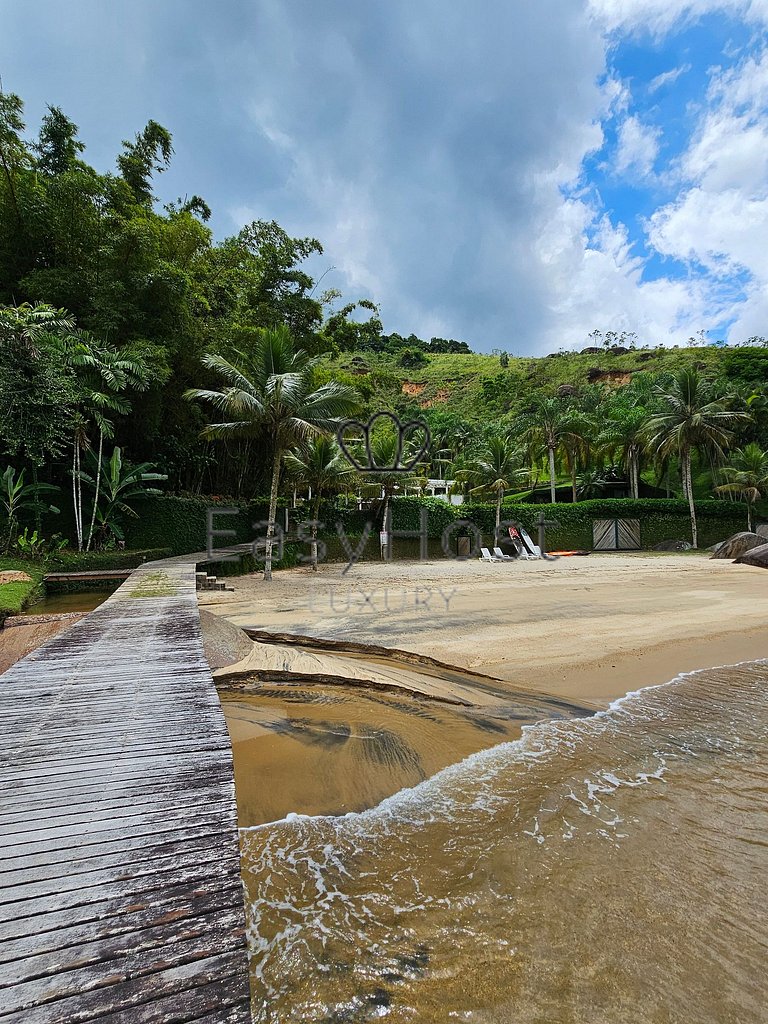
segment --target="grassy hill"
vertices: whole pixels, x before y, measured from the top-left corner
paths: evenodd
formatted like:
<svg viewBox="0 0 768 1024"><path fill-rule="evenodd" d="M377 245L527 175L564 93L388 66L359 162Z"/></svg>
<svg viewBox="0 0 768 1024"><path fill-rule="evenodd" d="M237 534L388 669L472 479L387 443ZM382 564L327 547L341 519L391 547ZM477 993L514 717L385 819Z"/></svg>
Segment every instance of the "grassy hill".
<svg viewBox="0 0 768 1024"><path fill-rule="evenodd" d="M534 395L555 395L562 386L581 392L595 384L615 388L628 383L634 373L674 371L685 365L694 365L711 376L750 379L736 363L743 362L749 369L756 360L759 368L750 378L768 377L768 349L724 349L711 346L681 349L664 348L618 352L600 350L580 353L555 354L539 358L509 356L508 367L501 367L499 356L476 354L444 354L426 355L426 364L414 367L400 366L397 355L370 352L342 353L335 358L325 357L324 368L327 375L354 384L364 395L369 412L386 409L411 415L426 410L448 410L471 423L487 422L489 416L513 416L522 411Z"/></svg>

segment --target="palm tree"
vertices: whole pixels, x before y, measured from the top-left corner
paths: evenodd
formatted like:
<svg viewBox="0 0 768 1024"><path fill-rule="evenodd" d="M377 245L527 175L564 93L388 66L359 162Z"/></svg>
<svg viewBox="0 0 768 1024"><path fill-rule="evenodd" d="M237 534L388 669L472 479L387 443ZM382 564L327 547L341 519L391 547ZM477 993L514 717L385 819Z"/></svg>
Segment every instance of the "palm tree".
<svg viewBox="0 0 768 1024"><path fill-rule="evenodd" d="M598 437L599 444L610 455L619 456L630 484L631 497L637 499L639 495L640 468L644 442L644 433L649 416L644 407L622 404L616 404L609 414L609 417Z"/></svg>
<svg viewBox="0 0 768 1024"><path fill-rule="evenodd" d="M126 415L130 410L130 404L122 393L130 388L138 391L145 390L148 384L148 369L140 357L129 349L117 350L101 343L83 331L79 337L80 344L71 352L71 364L81 370L81 384L84 390L84 406L97 426L99 439L96 466L95 490L90 524L84 550L89 551L92 542L100 492L104 439L113 437L114 425L109 414ZM79 542L82 547L82 506L79 510L80 533Z"/></svg>
<svg viewBox="0 0 768 1024"><path fill-rule="evenodd" d="M227 384L222 390L191 389L186 392L187 399L205 401L226 418L203 429L203 436L218 439L259 437L266 433L272 449L272 468L265 556L264 581L272 580L272 551L281 465L285 453L320 435L334 433L343 418L352 414L359 406L359 397L353 388L332 381L314 389L313 373L319 358L310 358L304 350L296 350L288 327L281 325L272 329L260 329L254 347L247 352L236 352L234 362L217 355L206 355L203 360L205 366L219 374Z"/></svg>
<svg viewBox="0 0 768 1024"><path fill-rule="evenodd" d="M498 534L500 522L501 503L505 492L512 489L514 482L527 472L522 466L522 452L517 448L512 446L508 438L495 436L487 440L467 469L462 474L469 482L475 484L470 493L484 492L493 494L496 502L495 527Z"/></svg>
<svg viewBox="0 0 768 1024"><path fill-rule="evenodd" d="M325 435L321 435L311 439L305 447L297 452L288 452L284 457L284 463L290 475L310 489L312 497L311 556L312 570L317 571L317 524L321 498L326 493L342 491L354 475L354 470L334 439Z"/></svg>
<svg viewBox="0 0 768 1024"><path fill-rule="evenodd" d="M74 331L74 320L64 309L56 309L46 304L40 303L33 306L27 302L17 306L4 307L0 312L0 347L16 347L21 351L34 358L40 357L40 343L50 336L65 336Z"/></svg>
<svg viewBox="0 0 768 1024"><path fill-rule="evenodd" d="M722 459L732 437L731 425L749 419L748 413L733 410L730 396L716 396L715 386L692 367L682 369L667 382L658 384L654 389L659 408L647 423L644 432L649 448L662 458L674 453L680 460L684 493L689 505L693 548L698 546L697 524L692 482L691 461L693 452L709 452Z"/></svg>
<svg viewBox="0 0 768 1024"><path fill-rule="evenodd" d="M368 446L373 464L378 467L375 473L363 474L368 480L367 487L383 499L382 526L387 529L391 499L396 491L403 487L414 484L417 476L416 472L404 472L396 466L407 462L413 457L417 443L414 438L406 438L404 443L393 429L386 428L374 431L369 438ZM368 455L359 445L355 447L361 463Z"/></svg>
<svg viewBox="0 0 768 1024"><path fill-rule="evenodd" d="M551 498L553 504L556 500L556 455L559 449L566 444L576 443L579 438L579 434L573 411L559 398L548 398L536 397L525 419L527 425L524 431L524 436L529 443L546 451L548 458Z"/></svg>
<svg viewBox="0 0 768 1024"><path fill-rule="evenodd" d="M717 487L715 491L738 496L747 503L747 528L751 533L753 524L752 513L754 503L768 492L768 452L762 450L757 442L752 442L732 453L729 463L721 471L728 482Z"/></svg>
<svg viewBox="0 0 768 1024"><path fill-rule="evenodd" d="M72 469L74 513L78 550L89 550L92 542L99 496L104 440L113 436L114 425L109 416L113 414L126 415L132 407L122 393L129 389L144 391L148 385L149 371L140 355L128 348L116 349L100 341L86 331L78 331L50 338L51 344L64 358L77 375L80 392L79 406L71 420L73 455ZM90 450L91 442L89 434L92 421L97 426L99 438L94 500L88 534L86 539L83 522L81 471L81 452Z"/></svg>

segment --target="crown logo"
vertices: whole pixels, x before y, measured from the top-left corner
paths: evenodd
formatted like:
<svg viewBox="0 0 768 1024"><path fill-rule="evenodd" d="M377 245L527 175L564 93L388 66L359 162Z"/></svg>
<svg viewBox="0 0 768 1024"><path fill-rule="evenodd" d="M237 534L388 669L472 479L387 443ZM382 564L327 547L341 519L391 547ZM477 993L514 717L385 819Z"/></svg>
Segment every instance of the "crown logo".
<svg viewBox="0 0 768 1024"><path fill-rule="evenodd" d="M406 473L411 472L427 451L431 442L431 434L425 421L414 420L403 423L391 412L379 412L370 418L367 424L357 420L345 420L339 427L336 435L340 447L346 458L356 470L370 474ZM393 458L384 465L377 464L371 446L371 433L374 425L377 420L388 420L394 425L396 436ZM420 446L417 451L409 453L405 462L403 456L405 448L418 437L422 438ZM362 462L362 451L355 452L351 446L363 444L368 463ZM354 431L357 437L348 437Z"/></svg>

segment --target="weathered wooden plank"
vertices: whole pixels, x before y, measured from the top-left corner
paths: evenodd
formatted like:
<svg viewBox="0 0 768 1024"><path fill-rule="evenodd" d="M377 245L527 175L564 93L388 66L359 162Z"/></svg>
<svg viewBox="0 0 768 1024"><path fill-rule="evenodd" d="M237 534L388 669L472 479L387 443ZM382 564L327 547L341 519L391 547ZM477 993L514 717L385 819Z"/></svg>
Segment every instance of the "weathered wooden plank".
<svg viewBox="0 0 768 1024"><path fill-rule="evenodd" d="M184 993L182 1001L175 996L153 1000L152 1004L144 1004L136 1008L136 1019L140 1019L143 1024L193 1024L197 1021L203 1021L207 1024L235 1024L241 1020L242 1006L247 996L243 993L235 1000L229 978L205 986L192 989ZM121 1015L109 1014L98 1018L99 1024L126 1024L124 1019Z"/></svg>
<svg viewBox="0 0 768 1024"><path fill-rule="evenodd" d="M92 570L76 572L70 572L50 573L43 576L43 582L73 582L82 581L86 582L104 580L121 580L128 579L132 574L133 570Z"/></svg>
<svg viewBox="0 0 768 1024"><path fill-rule="evenodd" d="M0 693L0 1021L29 1024L104 1022L249 1022L248 975L230 742L215 688L203 656L194 586L194 561L142 566L101 606L5 673Z"/></svg>
<svg viewBox="0 0 768 1024"><path fill-rule="evenodd" d="M37 936L55 946L59 935L68 929L82 926L91 930L94 934L112 934L121 931L139 930L150 923L161 921L174 926L180 920L197 912L197 908L204 902L206 908L234 906L242 908L242 884L234 882L218 891L201 890L187 885L169 885L159 896L156 890L149 890L141 894L84 904L69 909L65 915L51 914L42 919L34 917L20 917L8 923L0 923L0 937L4 940Z"/></svg>
<svg viewBox="0 0 768 1024"><path fill-rule="evenodd" d="M67 974L59 976L59 989L54 989L44 981L24 983L18 987L26 1001L21 1003L17 995L13 1004L7 1004L6 1014L0 1014L0 1020L5 1020L6 1015L23 1010L23 1024L78 1024L103 1017L105 1011L120 1006L124 1014L130 1009L163 997L176 996L182 1009L186 993L202 985L215 983L224 977L232 980L238 1000L244 1000L244 990L248 985L236 982L242 955L236 950L206 956L203 949L191 949L187 958L180 951L170 955L166 961L157 956L137 957L137 974L131 976L122 971L107 975L94 969L91 977L84 972L74 972L74 977ZM89 988L85 991L78 984L78 975L84 975ZM40 999L35 993L42 989L45 995ZM184 1021L184 1015L180 1012L177 1020ZM133 1020L144 1020L137 1013Z"/></svg>
<svg viewBox="0 0 768 1024"><path fill-rule="evenodd" d="M160 828L126 830L109 834L102 833L86 839L75 846L66 840L38 845L34 850L18 845L13 856L7 855L0 864L4 872L16 868L20 859L24 866L29 866L70 861L75 864L82 858L93 856L102 851L104 856L114 856L125 851L151 848L154 842L182 841L186 838L209 833L221 835L222 822L220 816L213 816L207 821L199 819L195 821L174 821ZM0 853L4 852L0 845Z"/></svg>
<svg viewBox="0 0 768 1024"><path fill-rule="evenodd" d="M183 893L168 896L160 907L155 901L149 906L123 914L68 924L64 926L15 937L0 942L0 963L9 964L39 955L69 948L77 949L88 943L120 937L131 942L141 942L141 937L132 937L132 933L141 933L155 929L162 930L167 942L169 921L173 922L174 929L183 929L189 920L196 921L212 916L219 920L220 915L226 916L231 912L239 916L242 900L240 889L233 888L219 893Z"/></svg>
<svg viewBox="0 0 768 1024"><path fill-rule="evenodd" d="M11 884L6 884L6 878L0 893L0 907L10 903L16 903L37 897L48 896L119 882L137 881L143 876L154 877L171 869L175 878L183 867L206 869L206 865L221 865L221 849L215 845L207 850L197 849L189 855L182 854L164 858L155 858L131 864L103 866L103 859L99 859L102 863L87 870L57 874L53 877L45 877L32 880L19 880Z"/></svg>

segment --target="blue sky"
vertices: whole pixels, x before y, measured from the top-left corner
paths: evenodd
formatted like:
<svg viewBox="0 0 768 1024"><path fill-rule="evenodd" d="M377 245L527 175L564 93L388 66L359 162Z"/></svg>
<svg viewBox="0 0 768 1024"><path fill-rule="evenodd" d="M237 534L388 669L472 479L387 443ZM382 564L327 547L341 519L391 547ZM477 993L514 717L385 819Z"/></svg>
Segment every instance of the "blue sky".
<svg viewBox="0 0 768 1024"><path fill-rule="evenodd" d="M0 71L4 88L25 98L30 132L35 131L47 103L60 105L79 125L91 164L109 170L121 144L153 117L174 132L173 167L156 181L161 201L198 193L212 205L216 237L225 237L253 218L277 219L292 234L317 236L326 249L312 269L349 298L369 297L380 304L385 330L466 339L478 352L500 347L521 355L582 346L593 329L633 330L644 343L681 344L700 330L735 343L768 330L768 0L548 0L543 4L490 0L482 5L448 5L442 0L249 0L74 0L0 1Z"/></svg>

